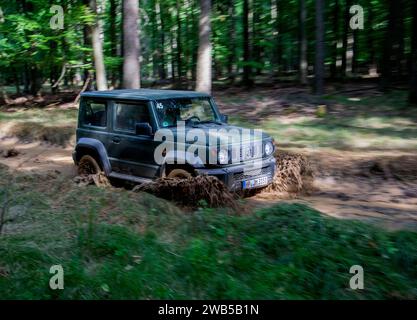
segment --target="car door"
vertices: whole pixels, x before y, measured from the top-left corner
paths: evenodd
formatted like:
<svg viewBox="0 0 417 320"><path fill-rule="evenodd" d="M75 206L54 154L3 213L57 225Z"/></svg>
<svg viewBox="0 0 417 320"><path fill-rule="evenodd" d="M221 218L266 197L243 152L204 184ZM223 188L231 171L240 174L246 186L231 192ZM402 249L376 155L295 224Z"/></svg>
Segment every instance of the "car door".
<svg viewBox="0 0 417 320"><path fill-rule="evenodd" d="M77 141L81 138L90 138L98 140L107 148L108 144L108 136L109 132L108 129L110 121L108 119L110 118L109 114L109 110L108 101L103 99L95 98L83 98L81 101L80 108L79 121L76 133L77 135Z"/></svg>
<svg viewBox="0 0 417 320"><path fill-rule="evenodd" d="M152 135L137 135L135 131L136 123L143 122L148 122L152 127L151 114L151 109L149 101L137 101L133 102L125 101L114 101L113 106L113 121L112 132L109 138L109 142L108 153L113 170L120 173L149 178L155 177L159 168L154 159L154 150L157 144L154 140Z"/></svg>

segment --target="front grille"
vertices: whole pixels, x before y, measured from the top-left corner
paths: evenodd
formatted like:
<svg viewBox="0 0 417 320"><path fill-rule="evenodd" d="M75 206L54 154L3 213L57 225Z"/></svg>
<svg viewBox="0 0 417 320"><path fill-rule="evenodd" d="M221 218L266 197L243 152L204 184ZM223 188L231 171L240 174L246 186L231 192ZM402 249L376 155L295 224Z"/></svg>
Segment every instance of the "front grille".
<svg viewBox="0 0 417 320"><path fill-rule="evenodd" d="M238 159L239 162L242 162L262 157L263 150L262 145L262 143L252 143L250 144L242 144L238 149L232 148L232 159L234 160ZM236 154L236 151L238 151L238 154Z"/></svg>
<svg viewBox="0 0 417 320"><path fill-rule="evenodd" d="M233 179L234 177L234 181L240 181L251 178L252 177L259 176L263 176L267 175L267 176L272 178L272 174L273 174L271 167L264 167L266 168L256 169L252 170L238 173L234 174Z"/></svg>

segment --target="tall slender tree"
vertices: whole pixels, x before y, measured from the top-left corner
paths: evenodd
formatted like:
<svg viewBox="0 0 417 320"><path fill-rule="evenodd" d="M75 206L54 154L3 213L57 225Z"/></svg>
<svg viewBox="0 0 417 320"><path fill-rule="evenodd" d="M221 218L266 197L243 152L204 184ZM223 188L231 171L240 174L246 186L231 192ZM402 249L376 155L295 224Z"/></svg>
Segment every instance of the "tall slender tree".
<svg viewBox="0 0 417 320"><path fill-rule="evenodd" d="M250 44L249 23L249 0L243 0L242 26L243 28L243 72L242 84L247 87L252 85L253 81L251 77L252 70L251 65L251 48Z"/></svg>
<svg viewBox="0 0 417 320"><path fill-rule="evenodd" d="M395 56L396 46L398 39L394 39L398 36L397 33L398 16L397 1L395 0L388 0L388 6L389 10L388 17L388 24L385 31L384 47L382 60L381 67L381 71L380 90L385 92L390 90L391 83L393 79L392 71L393 67L393 56Z"/></svg>
<svg viewBox="0 0 417 320"><path fill-rule="evenodd" d="M331 78L334 79L338 78L339 74L339 68L338 64L339 56L339 52L338 47L340 39L339 27L340 5L340 0L334 0L333 11L332 10L333 22L332 20L333 26L333 34L332 49L331 54L332 52L331 74Z"/></svg>
<svg viewBox="0 0 417 320"><path fill-rule="evenodd" d="M180 0L176 0L176 16L177 32L176 37L177 35L176 42L176 56L177 66L178 82L181 83L183 72L182 53L183 55L182 48L182 31L181 10L181 4Z"/></svg>
<svg viewBox="0 0 417 320"><path fill-rule="evenodd" d="M307 49L306 26L306 20L307 16L306 7L306 0L299 0L299 27L300 31L299 38L299 71L300 83L303 85L307 84L307 73L308 69L307 54Z"/></svg>
<svg viewBox="0 0 417 320"><path fill-rule="evenodd" d="M369 75L375 76L377 73L376 48L377 43L376 38L376 33L374 29L375 16L375 11L376 11L373 7L373 3L371 2L368 8L368 23L370 30L367 35L367 43L369 47L369 69L368 71Z"/></svg>
<svg viewBox="0 0 417 320"><path fill-rule="evenodd" d="M320 95L324 94L324 78L325 74L324 61L324 53L325 47L324 49L325 44L324 39L325 32L324 27L324 0L315 0L316 12L316 41L315 64L315 86L314 90L315 94Z"/></svg>
<svg viewBox="0 0 417 320"><path fill-rule="evenodd" d="M197 73L196 90L202 92L211 93L212 59L211 55L212 47L210 39L211 29L210 15L211 11L211 0L200 0L200 5L199 34L198 61L197 59Z"/></svg>
<svg viewBox="0 0 417 320"><path fill-rule="evenodd" d="M155 58L158 60L153 62L158 65L158 75L160 80L166 80L165 55L165 37L164 22L163 11L162 13L163 6L160 5L160 0L155 0L155 14L157 33L159 39L155 39L155 41L158 41L157 48L157 52Z"/></svg>
<svg viewBox="0 0 417 320"><path fill-rule="evenodd" d="M277 9L276 28L277 39L276 48L276 63L277 67L278 75L280 74L283 68L282 69L283 61L283 37L284 17L285 7L284 9L285 2L282 0L276 0L276 11Z"/></svg>
<svg viewBox="0 0 417 320"><path fill-rule="evenodd" d="M343 76L346 77L349 73L351 70L351 57L352 51L351 44L353 44L349 41L352 40L352 34L349 26L350 20L350 8L352 5L352 0L346 0L345 3L344 10L344 14L343 37L343 46L342 61L342 65L341 67Z"/></svg>
<svg viewBox="0 0 417 320"><path fill-rule="evenodd" d="M124 50L123 73L123 88L136 89L140 88L140 74L139 53L140 47L138 30L139 8L138 0L123 0L123 36Z"/></svg>
<svg viewBox="0 0 417 320"><path fill-rule="evenodd" d="M93 49L94 62L96 74L96 82L98 90L107 90L107 83L106 72L104 62L102 43L100 36L101 33L99 20L100 18L97 14L97 0L89 0L89 5L90 9L97 17L95 22L90 26L91 38Z"/></svg>
<svg viewBox="0 0 417 320"><path fill-rule="evenodd" d="M410 73L411 77L410 86L409 98L409 102L417 106L417 1L412 0L412 14L413 18L412 29L412 37L411 60L411 68Z"/></svg>
<svg viewBox="0 0 417 320"><path fill-rule="evenodd" d="M110 52L112 57L116 57L117 55L117 36L116 32L117 28L116 27L117 9L117 5L116 0L110 0L110 6L109 10L110 14L109 17L109 30L110 48ZM114 69L112 70L111 71L111 84L114 88L115 87L117 78L117 74Z"/></svg>
<svg viewBox="0 0 417 320"><path fill-rule="evenodd" d="M235 15L236 17L235 4L235 0L229 0L229 6L228 10L229 22L230 37L230 41L228 44L228 51L227 70L229 79L231 83L233 83L235 79L235 72L234 67L236 56L236 48L235 44L236 38L236 20Z"/></svg>

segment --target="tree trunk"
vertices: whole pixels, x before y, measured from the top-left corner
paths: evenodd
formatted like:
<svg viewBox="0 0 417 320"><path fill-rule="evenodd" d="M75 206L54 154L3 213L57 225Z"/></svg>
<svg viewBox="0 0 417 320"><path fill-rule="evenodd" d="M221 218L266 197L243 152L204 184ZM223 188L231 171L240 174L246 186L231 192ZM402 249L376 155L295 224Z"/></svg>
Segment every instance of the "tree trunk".
<svg viewBox="0 0 417 320"><path fill-rule="evenodd" d="M243 11L242 15L243 21L242 20L243 26L243 64L244 62L243 71L243 75L242 84L247 87L253 86L253 81L251 78L252 69L250 64L251 60L250 44L249 33L249 5L248 0L243 0Z"/></svg>
<svg viewBox="0 0 417 320"><path fill-rule="evenodd" d="M351 37L350 26L349 28L350 18L350 13L349 11L352 4L352 0L346 0L345 4L344 13L344 20L343 41L343 49L342 58L342 66L341 66L343 77L346 77L350 68L349 64L351 63L347 60L349 60L351 52L348 52L352 49L350 47L349 38Z"/></svg>
<svg viewBox="0 0 417 320"><path fill-rule="evenodd" d="M376 43L376 33L373 29L375 17L375 11L372 6L372 4L369 5L368 16L368 23L370 31L368 34L369 57L369 63L368 72L370 76L376 76L377 74L376 47L375 49Z"/></svg>
<svg viewBox="0 0 417 320"><path fill-rule="evenodd" d="M195 33L197 32L193 32L192 44L191 63L191 79L193 82L197 81L197 70L198 50L195 49L198 39L198 34ZM196 30L198 26L199 20L199 18L195 12L197 11L195 10L191 10L192 12L191 21L192 19L193 30ZM195 4L197 3L192 2Z"/></svg>
<svg viewBox="0 0 417 320"><path fill-rule="evenodd" d="M324 37L325 33L324 26L324 0L316 0L315 4L316 6L316 44L315 67L315 91L314 89L316 95L324 95L324 77L325 73L324 64Z"/></svg>
<svg viewBox="0 0 417 320"><path fill-rule="evenodd" d="M405 39L404 12L404 8L406 5L406 1L402 0L396 1L397 15L397 20L396 33L397 44L395 45L396 51L396 70L397 80L403 79L403 72L406 67L405 50L405 42L404 37Z"/></svg>
<svg viewBox="0 0 417 320"><path fill-rule="evenodd" d="M109 28L110 48L111 55L113 58L118 56L117 55L117 40L116 27L116 23L117 7L116 0L110 0L110 5ZM111 83L112 87L116 87L117 75L116 68L111 69Z"/></svg>
<svg viewBox="0 0 417 320"><path fill-rule="evenodd" d="M177 52L176 50L177 55L176 60L177 58L177 69L178 81L181 85L182 75L182 46L181 37L182 39L181 33L182 29L180 13L181 6L180 4L180 0L176 0L176 13L177 33L177 40L176 38Z"/></svg>
<svg viewBox="0 0 417 320"><path fill-rule="evenodd" d="M411 79L410 83L409 102L414 105L417 105L417 1L413 0L412 18L413 16L412 33L411 64L410 73Z"/></svg>
<svg viewBox="0 0 417 320"><path fill-rule="evenodd" d="M352 74L356 74L358 70L358 65L357 61L358 53L359 33L358 30L353 30L352 35L353 42L352 44L351 63L351 70Z"/></svg>
<svg viewBox="0 0 417 320"><path fill-rule="evenodd" d="M93 49L94 62L96 75L96 82L98 90L107 90L107 81L105 68L104 63L102 44L100 37L100 25L98 19L98 17L94 24L90 27L91 31L91 38ZM96 0L89 0L89 6L94 15L97 15L97 4Z"/></svg>
<svg viewBox="0 0 417 320"><path fill-rule="evenodd" d="M199 42L197 64L197 69L196 90L202 92L211 93L212 60L211 54L212 50L212 47L210 39L211 31L211 24L210 20L211 10L211 0L200 0L200 6L201 10L199 22Z"/></svg>
<svg viewBox="0 0 417 320"><path fill-rule="evenodd" d="M307 84L308 67L307 54L307 50L306 27L306 20L307 16L305 0L300 0L299 3L300 6L299 11L299 26L300 30L299 51L299 72L300 82L303 86Z"/></svg>
<svg viewBox="0 0 417 320"><path fill-rule="evenodd" d="M334 30L332 48L332 53L331 74L331 78L333 79L337 79L339 75L339 71L338 62L339 57L338 44L340 40L339 27L339 12L340 8L339 1L341 0L335 0L334 2L333 15L333 24Z"/></svg>
<svg viewBox="0 0 417 320"><path fill-rule="evenodd" d="M283 43L282 39L283 35L284 16L283 11L284 13L284 4L283 0L276 0L277 20L276 33L277 31L277 40L276 57L276 61L278 74L280 74L282 69L283 55Z"/></svg>
<svg viewBox="0 0 417 320"><path fill-rule="evenodd" d="M158 53L158 73L160 80L165 80L166 78L165 57L165 39L164 22L164 18L162 12L163 6L160 5L159 0L155 0L155 7L157 22L157 26L159 38L160 44L159 42Z"/></svg>
<svg viewBox="0 0 417 320"><path fill-rule="evenodd" d="M260 10L258 2L254 1L252 1L252 11L253 15L252 22L252 33L253 55L253 59L257 64L261 64L262 49L259 42L262 38L262 32L261 23ZM257 67L256 70L256 75L260 75L262 70L260 69L262 68Z"/></svg>
<svg viewBox="0 0 417 320"><path fill-rule="evenodd" d="M92 79L91 72L92 74L91 68L85 68L83 71L83 87L85 87L85 90L88 91L92 90L92 84L91 77ZM91 28L87 25L85 24L83 28L83 43L85 47L90 47L92 46L91 39ZM83 58L84 64L90 63L89 62L89 57L90 59L89 53L83 53ZM88 5L88 0L84 0L84 4Z"/></svg>
<svg viewBox="0 0 417 320"><path fill-rule="evenodd" d="M16 68L13 68L14 79L15 81L16 94L19 95L21 94L20 85L20 80L19 75L18 68L14 67Z"/></svg>
<svg viewBox="0 0 417 320"><path fill-rule="evenodd" d="M172 82L175 83L176 81L176 71L175 58L174 56L175 52L175 48L174 43L175 41L173 33L170 33L170 56L171 74Z"/></svg>
<svg viewBox="0 0 417 320"><path fill-rule="evenodd" d="M235 77L235 72L234 65L236 57L236 32L235 9L235 5L234 0L229 0L229 7L228 12L230 24L229 26L230 30L230 38L228 54L227 67L228 77L232 85L234 83Z"/></svg>
<svg viewBox="0 0 417 320"><path fill-rule="evenodd" d="M388 24L386 29L383 54L381 66L381 73L380 90L384 92L389 91L393 77L392 73L393 65L393 56L395 56L395 49L394 47L397 40L395 38L397 35L398 12L397 5L397 0L388 0L389 4Z"/></svg>
<svg viewBox="0 0 417 320"><path fill-rule="evenodd" d="M24 90L22 91L26 94L30 93L30 73L29 68L27 63L25 61L24 65L23 78L24 86Z"/></svg>
<svg viewBox="0 0 417 320"><path fill-rule="evenodd" d="M123 0L123 32L124 50L123 73L123 84L124 88L132 89L136 89L140 88L140 76L139 53L138 17L139 7L138 0Z"/></svg>
<svg viewBox="0 0 417 320"><path fill-rule="evenodd" d="M38 95L42 86L41 81L41 79L39 71L36 65L32 65L30 69L30 93L33 95Z"/></svg>

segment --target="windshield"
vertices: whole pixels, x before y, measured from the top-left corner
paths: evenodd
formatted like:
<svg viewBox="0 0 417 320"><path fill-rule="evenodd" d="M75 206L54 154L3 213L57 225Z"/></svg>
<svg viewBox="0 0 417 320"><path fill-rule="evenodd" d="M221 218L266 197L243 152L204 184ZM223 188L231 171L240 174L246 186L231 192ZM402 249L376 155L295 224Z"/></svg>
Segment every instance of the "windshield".
<svg viewBox="0 0 417 320"><path fill-rule="evenodd" d="M212 122L217 122L217 118L211 102L209 98L183 98L177 99L156 100L156 109L160 126L165 127L176 126L178 121L185 121L187 125L191 123Z"/></svg>

